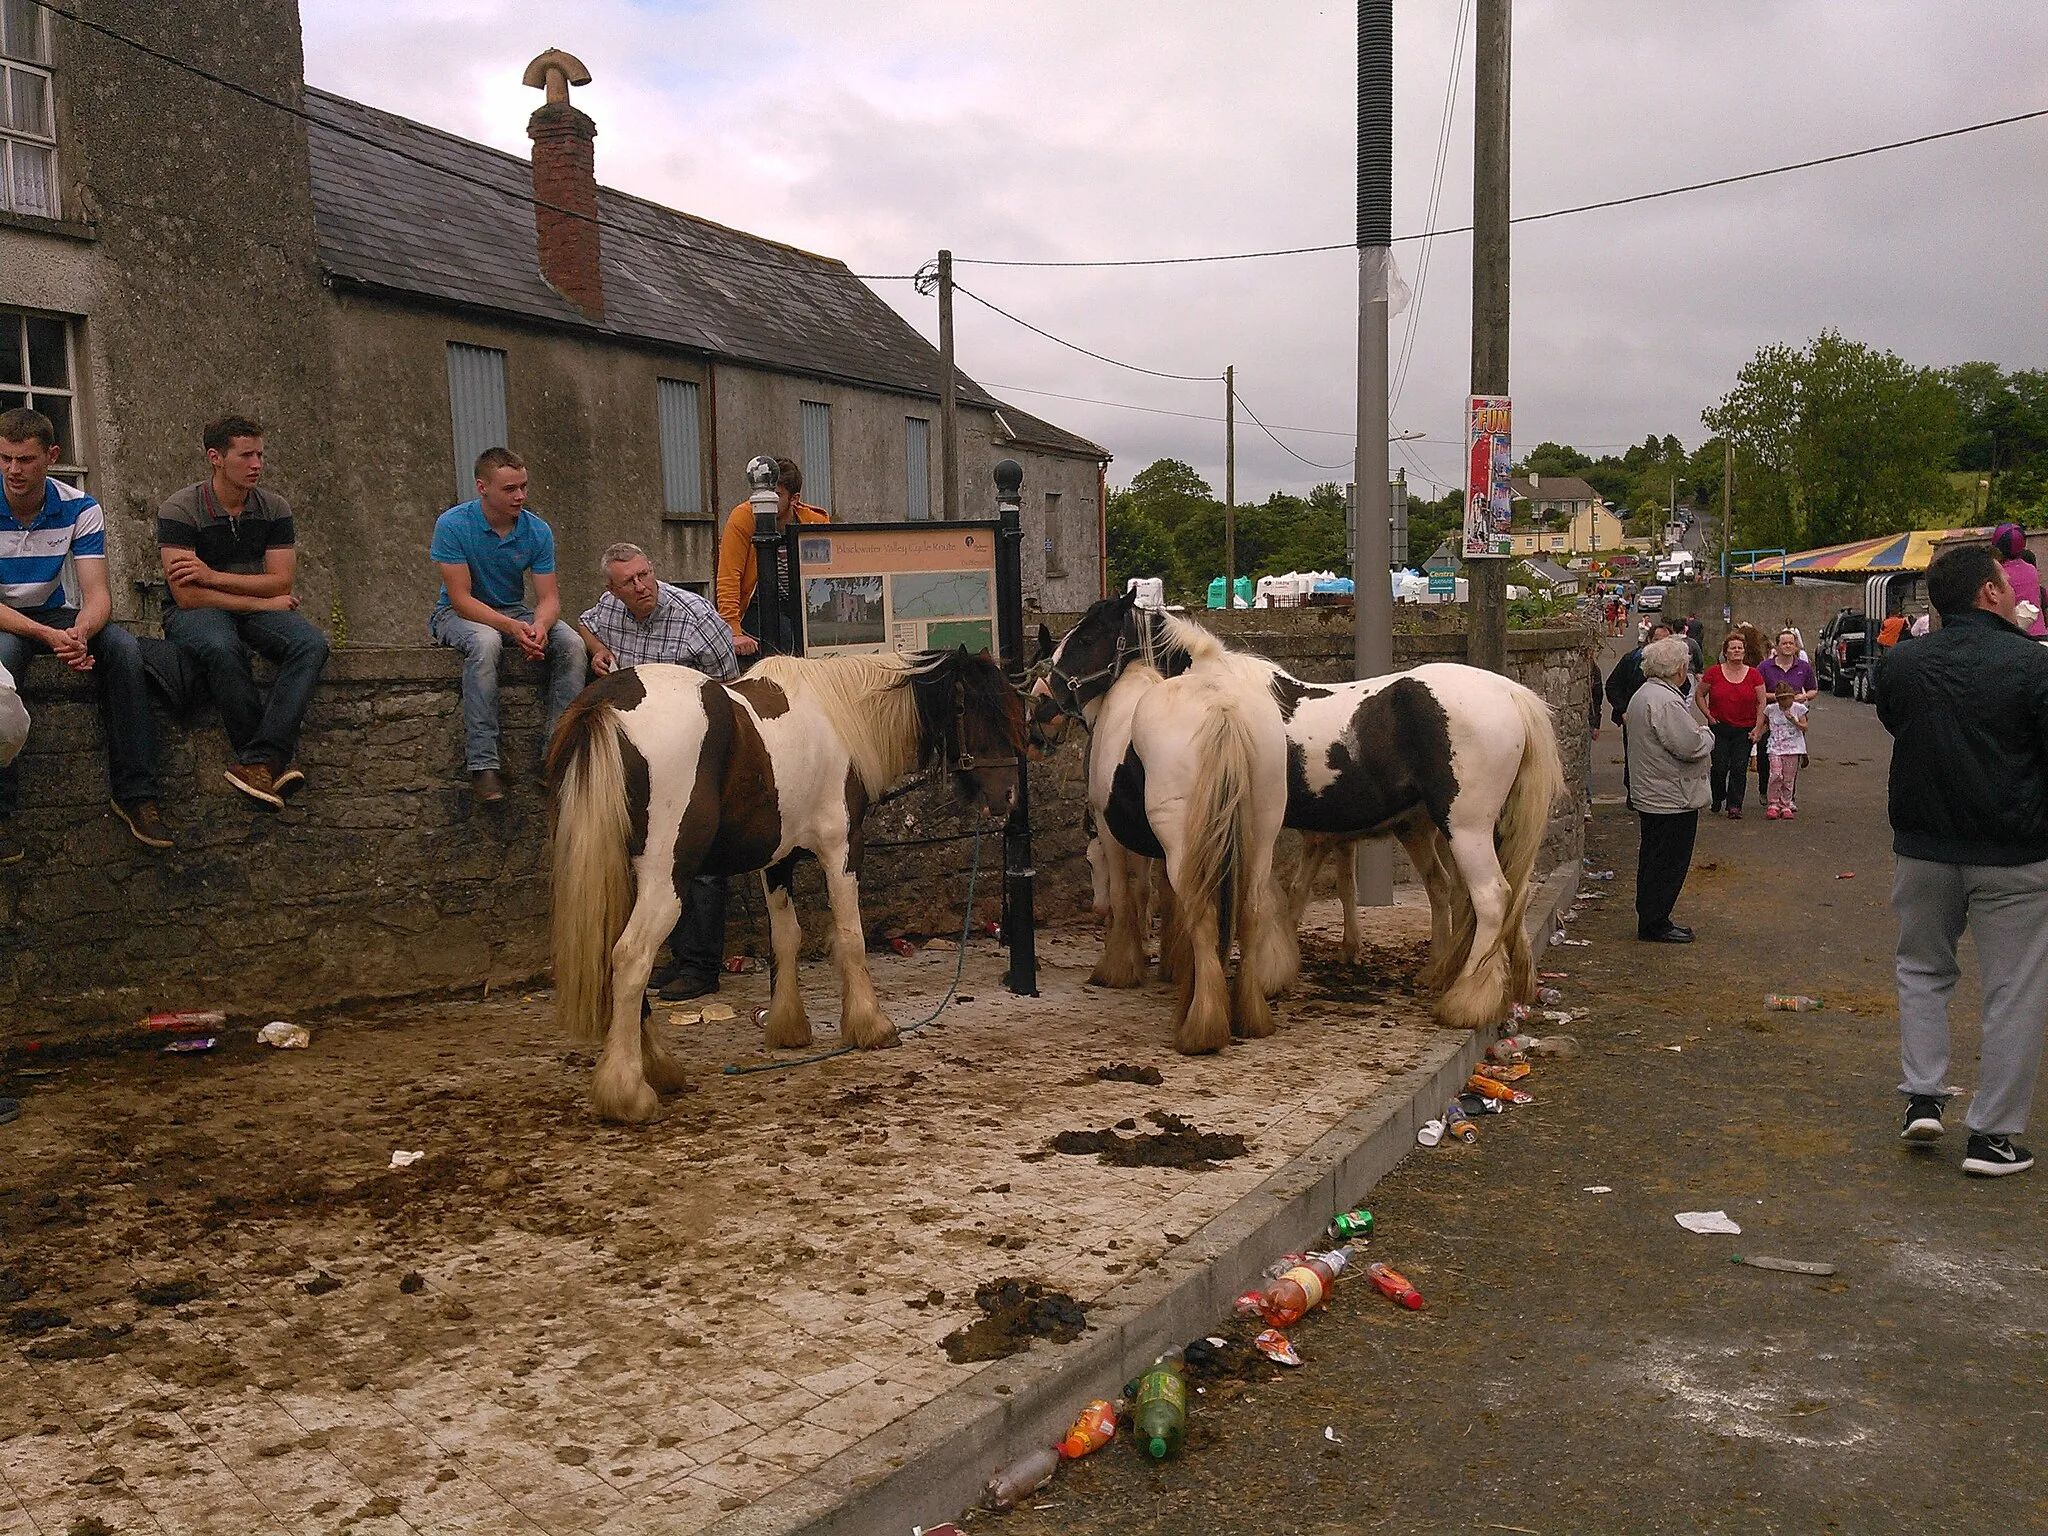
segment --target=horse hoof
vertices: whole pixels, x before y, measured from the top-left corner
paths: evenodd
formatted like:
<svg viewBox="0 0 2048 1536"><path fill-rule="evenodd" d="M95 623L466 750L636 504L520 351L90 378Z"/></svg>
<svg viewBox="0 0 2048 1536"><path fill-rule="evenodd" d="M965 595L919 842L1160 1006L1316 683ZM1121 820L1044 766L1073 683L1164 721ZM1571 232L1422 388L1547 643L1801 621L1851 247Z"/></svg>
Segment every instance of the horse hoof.
<svg viewBox="0 0 2048 1536"><path fill-rule="evenodd" d="M664 1114L659 1097L652 1087L643 1082L623 1095L614 1098L593 1094L593 1103L601 1119L611 1123L644 1124L660 1120Z"/></svg>

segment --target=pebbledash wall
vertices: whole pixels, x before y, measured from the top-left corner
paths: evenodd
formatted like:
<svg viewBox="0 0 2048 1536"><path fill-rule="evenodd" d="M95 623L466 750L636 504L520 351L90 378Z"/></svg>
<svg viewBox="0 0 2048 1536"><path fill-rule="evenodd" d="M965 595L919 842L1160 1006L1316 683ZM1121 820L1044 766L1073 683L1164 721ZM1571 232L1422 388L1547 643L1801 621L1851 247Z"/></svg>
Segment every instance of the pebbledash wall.
<svg viewBox="0 0 2048 1536"><path fill-rule="evenodd" d="M7 923L0 933L0 1049L175 1008L215 1007L259 1021L358 1001L522 984L544 977L548 966L546 830L537 668L508 657L502 690L509 799L491 810L473 804L462 768L458 657L437 647L349 647L336 651L307 721L300 759L310 783L282 814L256 809L221 780L230 756L211 708L178 722L158 714L165 812L179 836L176 850L156 854L135 843L107 809L104 751L89 680L38 660L24 694L33 717L16 826L30 854L0 874ZM973 830L942 787L920 787L869 814L863 912L872 938L957 934L975 861ZM1577 629L1511 634L1511 671L1552 703L1573 791L1556 815L1542 868L1577 859L1582 849L1589 637ZM1080 743L1070 742L1032 771L1034 850L1040 920L1057 921L1086 914L1091 891L1081 826L1085 789ZM1240 645L1269 653L1308 679L1333 679L1350 671L1349 617L1312 610L1219 622ZM977 925L1001 916L1003 849L998 823L981 838L975 904ZM766 953L758 884L735 880L731 949ZM1397 665L1461 656L1461 635L1398 636ZM824 932L822 888L813 865L800 882L806 928L814 943Z"/></svg>

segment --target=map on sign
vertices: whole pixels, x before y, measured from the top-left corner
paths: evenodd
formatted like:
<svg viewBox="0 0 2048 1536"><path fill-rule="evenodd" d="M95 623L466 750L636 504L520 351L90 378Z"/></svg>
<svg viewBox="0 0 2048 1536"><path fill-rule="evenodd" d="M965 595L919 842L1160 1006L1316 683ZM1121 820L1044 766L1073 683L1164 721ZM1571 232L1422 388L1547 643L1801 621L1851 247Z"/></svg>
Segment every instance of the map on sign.
<svg viewBox="0 0 2048 1536"><path fill-rule="evenodd" d="M807 528L798 541L806 654L816 655L965 648L995 653L995 524L985 523L833 525L829 531Z"/></svg>

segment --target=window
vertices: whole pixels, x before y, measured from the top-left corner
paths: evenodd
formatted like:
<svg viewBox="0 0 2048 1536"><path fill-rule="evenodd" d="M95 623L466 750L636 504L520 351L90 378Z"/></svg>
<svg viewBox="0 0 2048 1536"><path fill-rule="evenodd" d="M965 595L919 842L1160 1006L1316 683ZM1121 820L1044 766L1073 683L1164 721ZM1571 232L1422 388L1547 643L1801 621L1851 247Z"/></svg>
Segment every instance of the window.
<svg viewBox="0 0 2048 1536"><path fill-rule="evenodd" d="M1044 499L1044 535L1045 573L1047 577L1061 577L1066 574L1062 553L1061 509L1062 505L1061 492L1046 492Z"/></svg>
<svg viewBox="0 0 2048 1536"><path fill-rule="evenodd" d="M913 520L928 520L932 517L931 502L930 424L928 419L907 417L905 421L906 438L907 517Z"/></svg>
<svg viewBox="0 0 2048 1536"><path fill-rule="evenodd" d="M458 503L475 497L475 461L486 448L508 445L504 351L456 343L448 344L449 391L453 429L454 478Z"/></svg>
<svg viewBox="0 0 2048 1536"><path fill-rule="evenodd" d="M32 0L0 0L0 106L0 209L55 219L59 214L55 157L55 108L53 79L47 66L50 62L48 33L43 8Z"/></svg>
<svg viewBox="0 0 2048 1536"><path fill-rule="evenodd" d="M55 426L62 454L60 468L77 472L81 458L75 436L74 381L70 325L64 319L0 309L0 412L25 405L49 417Z"/></svg>
<svg viewBox="0 0 2048 1536"><path fill-rule="evenodd" d="M804 400L801 404L801 452L800 467L804 481L803 497L809 504L829 509L832 499L831 428L830 405Z"/></svg>
<svg viewBox="0 0 2048 1536"><path fill-rule="evenodd" d="M657 382L658 427L661 447L665 514L670 517L696 517L705 514L703 487L698 383L661 378Z"/></svg>

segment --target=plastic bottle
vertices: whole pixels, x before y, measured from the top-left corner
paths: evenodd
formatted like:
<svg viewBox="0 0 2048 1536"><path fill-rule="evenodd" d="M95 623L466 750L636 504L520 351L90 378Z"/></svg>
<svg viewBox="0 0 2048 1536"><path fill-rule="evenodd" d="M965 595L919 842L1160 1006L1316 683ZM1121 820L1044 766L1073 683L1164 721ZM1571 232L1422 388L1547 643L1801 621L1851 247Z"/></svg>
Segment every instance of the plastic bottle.
<svg viewBox="0 0 2048 1536"><path fill-rule="evenodd" d="M1504 1063L1520 1060L1533 1044L1536 1038L1525 1033L1517 1033L1505 1037L1489 1045L1486 1050L1486 1059L1493 1062Z"/></svg>
<svg viewBox="0 0 2048 1536"><path fill-rule="evenodd" d="M1116 1433L1116 1406L1105 1399L1089 1402L1058 1446L1059 1454L1065 1459L1078 1459L1108 1443Z"/></svg>
<svg viewBox="0 0 2048 1536"><path fill-rule="evenodd" d="M1058 1449L1048 1447L1034 1452L993 1473L985 1486L985 1495L992 1507L1000 1511L1008 1511L1051 1479L1058 1468L1061 1458Z"/></svg>
<svg viewBox="0 0 2048 1536"><path fill-rule="evenodd" d="M1366 1239L1372 1235L1374 1220L1371 1212L1363 1208L1358 1208L1335 1217L1329 1227L1339 1237L1349 1240Z"/></svg>
<svg viewBox="0 0 2048 1536"><path fill-rule="evenodd" d="M1133 1398L1132 1425L1139 1447L1155 1459L1163 1459L1179 1452L1185 1436L1187 1416L1184 1364L1180 1350L1171 1349L1140 1377Z"/></svg>
<svg viewBox="0 0 2048 1536"><path fill-rule="evenodd" d="M1350 1258L1349 1250L1340 1249L1324 1254L1307 1256L1299 1263L1288 1268L1268 1285L1258 1304L1259 1313L1271 1326L1284 1328L1324 1303Z"/></svg>
<svg viewBox="0 0 2048 1536"><path fill-rule="evenodd" d="M1446 1133L1467 1144L1475 1143L1477 1139L1476 1129L1462 1108L1454 1100L1447 1108L1444 1118L1444 1128Z"/></svg>
<svg viewBox="0 0 2048 1536"><path fill-rule="evenodd" d="M1801 995L1792 995L1772 993L1766 995L1765 1006L1772 1010L1803 1012L1820 1011L1824 1006L1822 999Z"/></svg>
<svg viewBox="0 0 2048 1536"><path fill-rule="evenodd" d="M1424 1306L1424 1299L1405 1277L1383 1262L1375 1262L1367 1266L1366 1275L1381 1292L1407 1309L1418 1310Z"/></svg>

